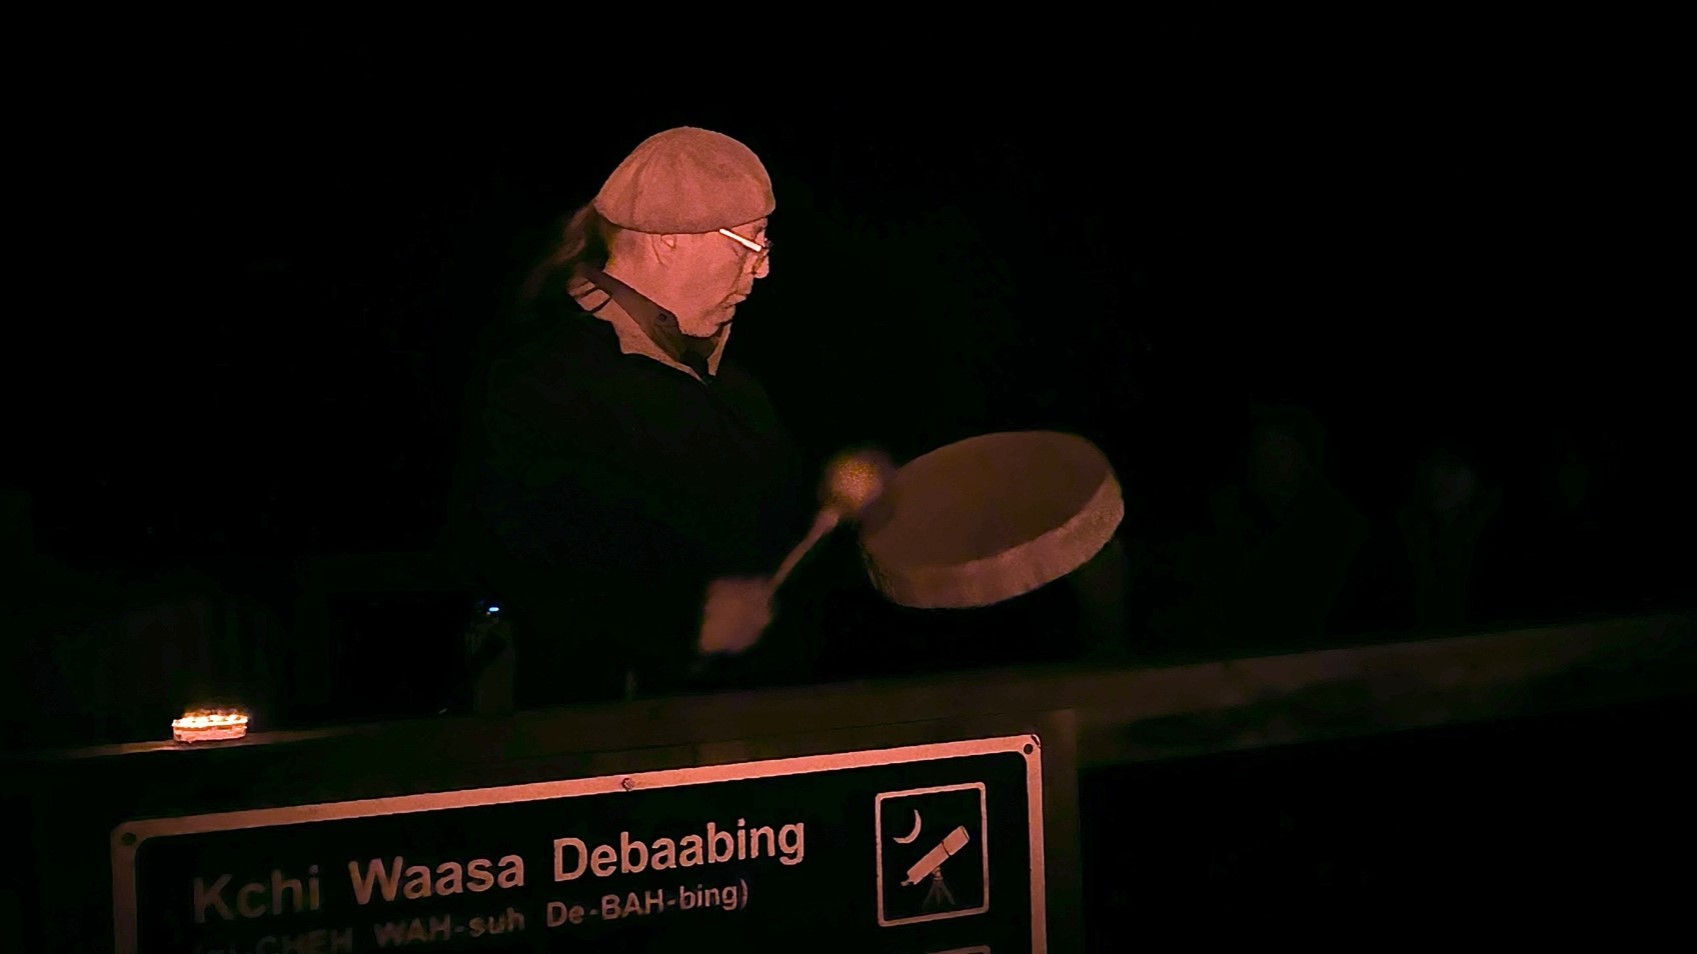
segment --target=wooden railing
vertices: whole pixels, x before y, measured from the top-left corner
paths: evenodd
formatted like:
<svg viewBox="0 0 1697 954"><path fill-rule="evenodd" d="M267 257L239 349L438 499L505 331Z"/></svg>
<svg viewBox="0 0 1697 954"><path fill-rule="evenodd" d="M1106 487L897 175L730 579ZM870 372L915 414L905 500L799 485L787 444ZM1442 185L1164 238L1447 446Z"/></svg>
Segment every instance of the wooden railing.
<svg viewBox="0 0 1697 954"><path fill-rule="evenodd" d="M505 719L457 717L285 732L256 732L231 748L294 748L322 743L379 749L429 744L444 755L464 746L518 759L580 748L585 738L606 749L714 741L855 726L1014 712L1074 710L1078 721L1080 763L1086 766L1522 716L1697 693L1697 614L1680 613L1244 658L1111 668L1016 669L652 700L610 705L519 712ZM90 748L56 754L72 760L182 756L181 747L162 741Z"/></svg>

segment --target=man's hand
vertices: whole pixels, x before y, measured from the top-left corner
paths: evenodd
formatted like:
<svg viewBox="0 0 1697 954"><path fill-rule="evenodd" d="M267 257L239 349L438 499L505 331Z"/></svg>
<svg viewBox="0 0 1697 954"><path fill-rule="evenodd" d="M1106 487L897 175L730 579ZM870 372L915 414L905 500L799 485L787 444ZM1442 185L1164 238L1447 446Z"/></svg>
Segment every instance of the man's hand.
<svg viewBox="0 0 1697 954"><path fill-rule="evenodd" d="M773 588L769 578L722 578L708 585L697 649L703 655L742 653L755 644L771 621Z"/></svg>

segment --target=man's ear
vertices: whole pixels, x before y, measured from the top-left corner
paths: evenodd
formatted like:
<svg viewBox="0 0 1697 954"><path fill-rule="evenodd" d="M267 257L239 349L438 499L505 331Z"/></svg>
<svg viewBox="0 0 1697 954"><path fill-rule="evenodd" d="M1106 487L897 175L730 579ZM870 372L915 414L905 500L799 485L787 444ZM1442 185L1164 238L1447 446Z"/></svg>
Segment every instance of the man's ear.
<svg viewBox="0 0 1697 954"><path fill-rule="evenodd" d="M674 234L648 236L648 252L653 261L659 264L670 264L679 252L680 236Z"/></svg>

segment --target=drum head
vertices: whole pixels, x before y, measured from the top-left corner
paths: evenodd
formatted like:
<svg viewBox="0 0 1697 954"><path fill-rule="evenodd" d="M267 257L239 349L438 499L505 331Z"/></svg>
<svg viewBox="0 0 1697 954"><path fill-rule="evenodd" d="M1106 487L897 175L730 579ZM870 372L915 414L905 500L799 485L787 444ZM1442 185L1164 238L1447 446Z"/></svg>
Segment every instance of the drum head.
<svg viewBox="0 0 1697 954"><path fill-rule="evenodd" d="M957 608L989 605L1028 593L1079 568L1110 541L1124 514L1120 488L1107 458L1092 443L1076 435L1043 431L986 434L943 447L901 466L861 523L861 548L872 583L888 598L899 605L921 608Z"/></svg>

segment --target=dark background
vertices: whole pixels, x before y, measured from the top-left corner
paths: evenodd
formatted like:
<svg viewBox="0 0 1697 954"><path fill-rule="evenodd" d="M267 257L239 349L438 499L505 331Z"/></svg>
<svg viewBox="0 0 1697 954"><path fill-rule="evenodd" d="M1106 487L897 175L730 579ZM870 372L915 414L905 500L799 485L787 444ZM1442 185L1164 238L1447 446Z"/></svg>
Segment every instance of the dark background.
<svg viewBox="0 0 1697 954"><path fill-rule="evenodd" d="M1257 511L1254 415L1284 421L1364 534L1339 585L1314 580L1312 604L1256 628L1277 644L1647 611L1692 602L1694 505L1694 191L1692 21L1689 10L1589 17L1398 11L1313 16L1191 8L1129 10L1119 22L971 24L994 38L883 29L832 52L828 25L733 55L652 50L627 33L513 28L506 36L364 37L340 30L225 30L213 41L163 27L34 50L42 64L14 116L21 264L12 311L12 437L0 481L9 487L8 601L27 621L22 677L51 668L55 634L187 594L237 594L280 635L303 629L302 566L333 555L428 553L444 528L466 383L479 337L560 223L640 139L675 124L703 125L739 137L763 157L777 185L773 274L740 311L732 349L759 374L812 458L868 440L904 459L982 431L1045 426L1086 434L1108 452L1127 491L1136 632L1161 648L1226 645L1242 618L1199 623L1195 604L1263 606L1257 565L1316 566L1303 547L1338 528ZM331 657L383 627L457 636L456 605L416 582L413 600L320 602ZM1408 514L1459 530L1463 597L1422 598ZM1440 515L1421 490L1431 461L1451 460L1473 483L1471 502Z"/></svg>
<svg viewBox="0 0 1697 954"><path fill-rule="evenodd" d="M1697 883L1697 827L1688 808L1697 785L1691 758L1697 713L1688 699L1601 709L1111 768L1084 774L1081 791L1086 921L1092 950L1111 951L1142 944L1168 949L1194 943L1294 938L1313 949L1347 950L1395 939L1468 939L1516 946L1584 942L1633 946L1694 934L1684 901Z"/></svg>

